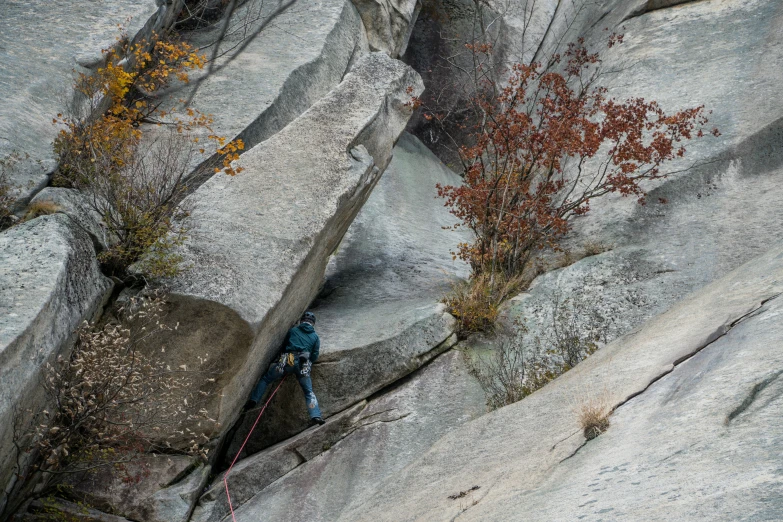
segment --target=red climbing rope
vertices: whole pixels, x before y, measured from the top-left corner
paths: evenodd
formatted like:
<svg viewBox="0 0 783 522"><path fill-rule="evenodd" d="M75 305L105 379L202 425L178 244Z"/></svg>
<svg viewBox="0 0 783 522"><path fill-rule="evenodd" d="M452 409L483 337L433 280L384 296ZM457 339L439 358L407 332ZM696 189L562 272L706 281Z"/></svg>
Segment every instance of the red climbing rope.
<svg viewBox="0 0 783 522"><path fill-rule="evenodd" d="M231 464L225 474L223 480L230 510L231 512L233 522L236 522L236 519L232 504L228 486L227 479L233 467L243 450L259 421L266 408L285 380L286 376L285 375L261 409L255 421L248 434L234 458Z"/></svg>

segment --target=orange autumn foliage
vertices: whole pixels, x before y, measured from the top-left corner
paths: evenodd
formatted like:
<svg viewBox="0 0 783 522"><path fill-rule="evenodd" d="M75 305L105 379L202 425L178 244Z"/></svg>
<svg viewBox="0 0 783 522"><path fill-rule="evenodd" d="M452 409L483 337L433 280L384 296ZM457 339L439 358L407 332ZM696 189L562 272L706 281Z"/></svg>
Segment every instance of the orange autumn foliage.
<svg viewBox="0 0 783 522"><path fill-rule="evenodd" d="M644 204L643 182L666 177L661 168L665 163L685 155L685 142L702 135L707 120L704 105L667 114L657 102L638 98L617 100L609 96L606 88L597 85L599 56L587 51L581 39L561 56L555 55L547 68L539 63L513 65L507 85L485 83L475 101L482 114L482 121L473 134L474 144L461 147L460 153L464 166L464 183L459 186L438 186L438 192L459 221L457 225L469 228L475 236L473 243L463 243L453 255L469 262L475 275L502 273L506 279L521 273L535 251L545 248L557 248L558 241L569 231L573 217L587 213L595 199L610 193L636 197ZM622 41L622 36L611 36L610 47Z"/></svg>

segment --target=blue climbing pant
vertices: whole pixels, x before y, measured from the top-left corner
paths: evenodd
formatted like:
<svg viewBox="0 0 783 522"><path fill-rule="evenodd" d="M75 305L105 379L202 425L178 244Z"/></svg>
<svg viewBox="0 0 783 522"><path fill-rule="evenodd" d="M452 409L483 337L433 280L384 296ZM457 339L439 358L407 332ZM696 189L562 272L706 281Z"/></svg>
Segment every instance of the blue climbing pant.
<svg viewBox="0 0 783 522"><path fill-rule="evenodd" d="M283 373L279 373L277 364L273 363L263 377L261 378L251 394L250 399L257 403L261 400L268 386L273 383L284 375L291 374L295 374L304 394L308 411L310 418L321 417L321 413L316 396L313 391L311 379L309 375L304 376L300 373L298 361L294 366L285 365L283 368Z"/></svg>

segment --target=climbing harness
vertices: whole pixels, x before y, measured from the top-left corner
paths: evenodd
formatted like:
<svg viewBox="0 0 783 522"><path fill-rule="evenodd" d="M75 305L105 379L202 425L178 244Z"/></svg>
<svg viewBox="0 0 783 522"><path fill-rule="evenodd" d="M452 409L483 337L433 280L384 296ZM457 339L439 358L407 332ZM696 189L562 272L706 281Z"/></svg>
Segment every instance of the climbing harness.
<svg viewBox="0 0 783 522"><path fill-rule="evenodd" d="M305 377L309 376L312 366L312 362L307 359L303 357L299 359L300 365L300 375Z"/></svg>
<svg viewBox="0 0 783 522"><path fill-rule="evenodd" d="M227 479L232 469L252 434L265 410L274 396L280 388L285 380L285 375L261 409L254 423L224 476L223 479L229 507L230 509L233 522L236 522L236 519L232 504L228 486Z"/></svg>

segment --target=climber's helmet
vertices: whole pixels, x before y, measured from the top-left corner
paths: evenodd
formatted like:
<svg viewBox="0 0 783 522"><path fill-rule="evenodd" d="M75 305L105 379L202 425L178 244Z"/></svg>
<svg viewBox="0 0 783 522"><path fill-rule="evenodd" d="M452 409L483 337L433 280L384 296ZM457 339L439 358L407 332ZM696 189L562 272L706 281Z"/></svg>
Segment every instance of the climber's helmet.
<svg viewBox="0 0 783 522"><path fill-rule="evenodd" d="M304 313L301 319L302 322L308 322L313 325L315 325L316 321L316 317L313 313L308 311Z"/></svg>

